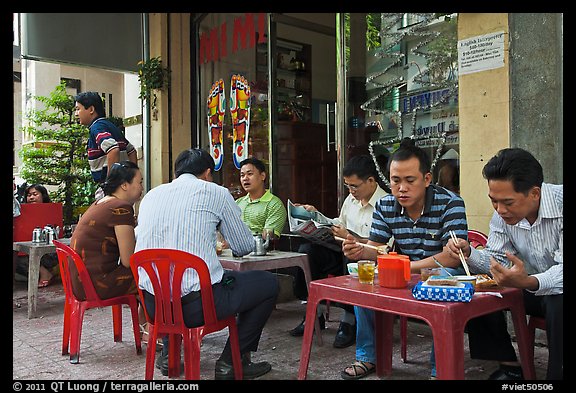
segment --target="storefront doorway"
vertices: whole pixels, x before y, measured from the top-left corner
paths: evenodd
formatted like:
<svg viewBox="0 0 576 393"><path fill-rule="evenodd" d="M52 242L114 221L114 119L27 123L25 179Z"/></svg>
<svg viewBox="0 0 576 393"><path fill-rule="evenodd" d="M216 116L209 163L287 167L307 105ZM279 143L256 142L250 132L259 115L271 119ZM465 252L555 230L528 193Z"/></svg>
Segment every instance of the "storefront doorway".
<svg viewBox="0 0 576 393"><path fill-rule="evenodd" d="M346 160L357 154L369 154L376 161L382 188L388 189L386 166L389 155L398 145L401 138L412 136L429 154L434 163L435 182L440 161L449 157L458 166L458 123L456 51L456 32L455 17L415 14L386 14L376 13L220 14L212 13L200 18L198 29L199 38L198 71L200 110L199 145L212 152L217 168L215 181L228 188L235 198L244 194L239 181L238 161L253 155L268 164L271 191L285 201L312 204L326 215L336 217L346 194L340 175Z"/></svg>
<svg viewBox="0 0 576 393"><path fill-rule="evenodd" d="M244 194L239 181L239 161L254 155L268 165L271 190L286 203L289 198L292 202L312 204L326 215L335 217L338 213L338 196L337 147L335 141L334 107L336 99L336 73L335 14L206 14L198 24L199 36L198 73L200 97L200 115L206 120L200 121L199 145L212 153L217 168L215 181L228 188L235 198ZM326 105L330 105L332 113L327 113Z"/></svg>

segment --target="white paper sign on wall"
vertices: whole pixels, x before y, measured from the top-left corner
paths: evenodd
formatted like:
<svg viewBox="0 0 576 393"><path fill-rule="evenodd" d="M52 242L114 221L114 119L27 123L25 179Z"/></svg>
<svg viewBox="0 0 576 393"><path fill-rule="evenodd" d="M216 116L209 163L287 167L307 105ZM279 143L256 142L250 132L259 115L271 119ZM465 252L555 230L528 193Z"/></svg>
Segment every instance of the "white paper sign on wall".
<svg viewBox="0 0 576 393"><path fill-rule="evenodd" d="M496 32L489 34L473 37L458 41L458 69L459 75L461 75L498 68L504 66L504 44L505 32Z"/></svg>

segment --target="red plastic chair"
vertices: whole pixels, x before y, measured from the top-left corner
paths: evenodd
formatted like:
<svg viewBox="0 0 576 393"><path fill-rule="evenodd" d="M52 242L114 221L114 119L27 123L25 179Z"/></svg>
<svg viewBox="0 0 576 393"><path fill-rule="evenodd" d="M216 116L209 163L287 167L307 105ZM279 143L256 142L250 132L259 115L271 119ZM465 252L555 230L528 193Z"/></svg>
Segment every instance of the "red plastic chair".
<svg viewBox="0 0 576 393"><path fill-rule="evenodd" d="M485 248L488 240L486 235L479 231L475 230L468 230L468 240L470 243L471 247L477 248L480 247ZM407 317L401 316L400 319L400 325L401 347L401 357L404 363L407 361Z"/></svg>
<svg viewBox="0 0 576 393"><path fill-rule="evenodd" d="M75 364L79 363L81 338L83 319L85 311L92 308L112 306L114 342L122 342L122 305L127 304L131 310L136 349L138 355L142 353L141 342L138 319L137 300L136 295L125 295L107 299L101 299L97 294L88 272L82 259L74 249L54 239L53 243L56 247L56 251L59 259L60 272L65 293L64 319L62 349L62 355L68 354L70 345L70 363ZM73 293L69 267L70 259L75 265L86 296L86 300L79 300Z"/></svg>
<svg viewBox="0 0 576 393"><path fill-rule="evenodd" d="M243 378L239 341L236 323L236 319L234 315L222 320L217 319L209 270L205 262L200 258L184 251L171 249L146 249L136 252L131 258L130 263L134 276L138 277L139 268L144 269L150 278L155 296L155 320L151 319L146 311L146 317L149 323L149 346L147 350L145 379L149 380L153 379L156 341L159 336L169 335L169 359L168 377L180 376L180 344L184 338L184 363L186 379L200 379L200 350L202 339L207 334L219 331L227 327L229 332L235 378L239 380ZM184 323L181 302L181 285L184 272L188 268L196 270L199 276L204 318L204 325L188 328ZM143 300L143 291L139 288L140 295Z"/></svg>
<svg viewBox="0 0 576 393"><path fill-rule="evenodd" d="M469 230L468 233L468 240L471 246L472 247L476 248L480 247L485 248L488 240L488 239L486 235L479 231L473 230Z"/></svg>

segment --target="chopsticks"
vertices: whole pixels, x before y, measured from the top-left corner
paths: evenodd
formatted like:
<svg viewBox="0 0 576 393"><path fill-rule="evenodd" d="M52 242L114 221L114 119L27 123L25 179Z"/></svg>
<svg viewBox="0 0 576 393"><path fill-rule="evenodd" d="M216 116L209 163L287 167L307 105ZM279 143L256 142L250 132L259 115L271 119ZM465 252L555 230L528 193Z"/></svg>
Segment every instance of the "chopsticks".
<svg viewBox="0 0 576 393"><path fill-rule="evenodd" d="M468 276L471 276L468 265L463 254L462 250L459 247L458 252L459 250L459 256L462 264ZM458 243L458 239L455 234L453 230L449 231L451 237L454 243L456 244Z"/></svg>
<svg viewBox="0 0 576 393"><path fill-rule="evenodd" d="M377 251L379 250L379 247L371 245L364 243L358 242L356 243L361 245L361 246L373 249ZM336 236L334 236L335 239L340 241L344 241L346 239Z"/></svg>
<svg viewBox="0 0 576 393"><path fill-rule="evenodd" d="M437 265L438 266L444 270L449 276L453 276L454 275L450 273L435 257L433 257L433 260Z"/></svg>

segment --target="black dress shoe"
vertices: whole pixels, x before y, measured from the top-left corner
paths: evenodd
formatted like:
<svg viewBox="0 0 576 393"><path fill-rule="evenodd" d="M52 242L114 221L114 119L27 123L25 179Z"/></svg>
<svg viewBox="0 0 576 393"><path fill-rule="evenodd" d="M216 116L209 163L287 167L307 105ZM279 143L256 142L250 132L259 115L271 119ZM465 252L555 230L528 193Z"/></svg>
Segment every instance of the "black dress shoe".
<svg viewBox="0 0 576 393"><path fill-rule="evenodd" d="M242 361L243 379L250 380L259 377L271 371L271 367L270 363L264 361L264 362L253 363L250 359L250 353L242 355ZM235 380L233 364L227 362L223 360L217 360L215 366L215 380Z"/></svg>
<svg viewBox="0 0 576 393"><path fill-rule="evenodd" d="M157 355L157 356L155 364L155 367L161 371L162 375L167 376L168 376L168 354L164 355L161 353ZM184 363L185 362L181 361L180 368L180 375L182 375L184 371Z"/></svg>
<svg viewBox="0 0 576 393"><path fill-rule="evenodd" d="M300 324L295 328L289 331L290 335L296 337L303 336L304 332L305 324L305 317ZM325 325L325 319L323 314L321 314L319 318L320 329L323 330L326 328Z"/></svg>
<svg viewBox="0 0 576 393"><path fill-rule="evenodd" d="M491 374L488 379L491 380L524 380L521 367L516 366L502 366Z"/></svg>
<svg viewBox="0 0 576 393"><path fill-rule="evenodd" d="M345 322L341 322L333 344L334 348L344 348L348 347L352 345L356 342L356 325L351 325Z"/></svg>

